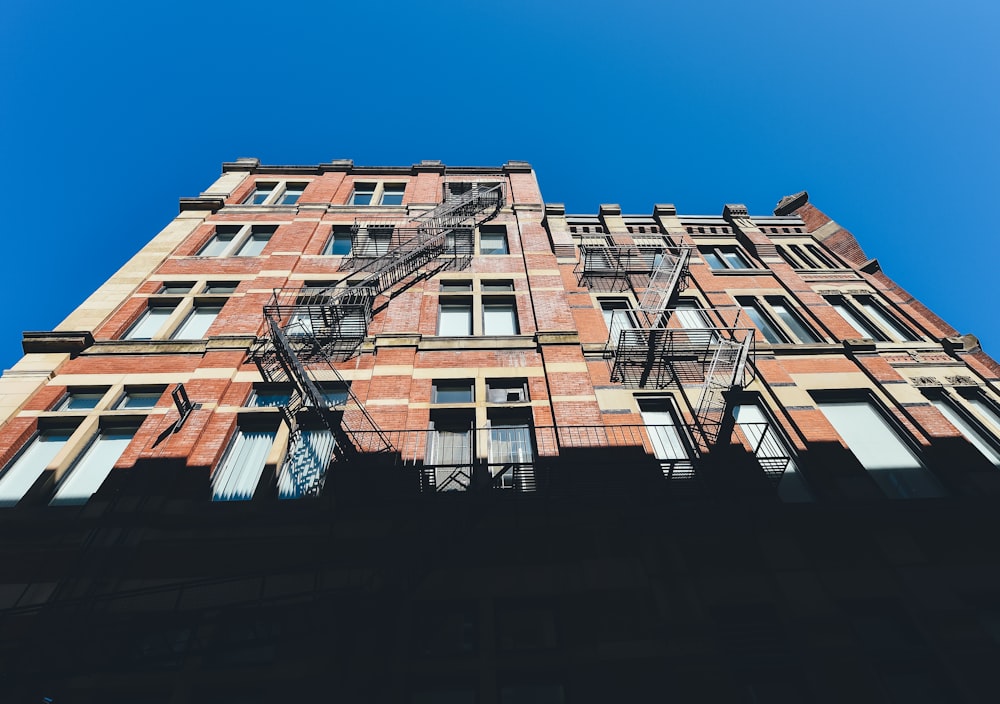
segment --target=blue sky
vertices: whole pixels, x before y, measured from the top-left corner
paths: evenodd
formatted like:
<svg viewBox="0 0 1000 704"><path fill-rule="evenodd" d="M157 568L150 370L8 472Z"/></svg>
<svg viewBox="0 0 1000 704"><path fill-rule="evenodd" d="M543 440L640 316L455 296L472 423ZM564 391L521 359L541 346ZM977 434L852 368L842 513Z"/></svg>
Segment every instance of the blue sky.
<svg viewBox="0 0 1000 704"><path fill-rule="evenodd" d="M534 165L547 201L565 203L569 212L595 212L601 202L618 202L628 212L649 213L656 202L675 202L680 212L718 214L726 202L744 202L752 213L769 213L780 197L806 188L815 204L853 233L891 276L962 332L977 334L987 352L1000 357L1000 328L994 316L1000 112L1000 4L993 2L778 2L590 2L416 3L260 2L82 3L6 0L0 7L0 191L6 195L6 249L0 286L7 305L0 331L0 368L10 367L20 355L20 331L51 329L176 214L178 197L196 195L218 177L221 162L250 155L272 164L310 164L351 157L359 164L408 164L431 158L457 165L493 165L516 158Z"/></svg>

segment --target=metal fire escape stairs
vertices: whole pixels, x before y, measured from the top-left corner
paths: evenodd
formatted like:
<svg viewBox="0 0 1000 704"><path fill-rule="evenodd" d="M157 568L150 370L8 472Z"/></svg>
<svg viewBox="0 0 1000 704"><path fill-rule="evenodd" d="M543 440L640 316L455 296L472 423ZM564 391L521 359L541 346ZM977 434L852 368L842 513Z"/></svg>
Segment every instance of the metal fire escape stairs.
<svg viewBox="0 0 1000 704"><path fill-rule="evenodd" d="M451 252L455 258L443 260L437 270L450 266L465 268L471 259L471 247L459 247L459 243L470 242L473 228L495 218L506 201L503 183L487 189L474 188L411 220L405 227L391 226L393 245L353 269L366 275L361 280L320 289L276 289L270 302L264 306L265 335L249 353L266 382L291 386L288 404L281 406L281 414L290 431L286 466L290 468L296 495L317 495L322 489L328 467L295 461L297 454L305 451L299 412L311 408L311 417L334 436L332 460L345 461L365 454L394 453L393 446L335 367L334 362L351 358L365 338L377 296L388 295L431 262ZM315 376L316 368L331 372L346 397L329 398ZM369 228L373 225L356 225L354 229Z"/></svg>
<svg viewBox="0 0 1000 704"><path fill-rule="evenodd" d="M669 326L673 311L670 306L673 295L685 287L692 247L683 246L664 250L655 257L647 286L641 296L638 310L612 310L609 336L604 356L612 361L611 380L639 388L663 388L675 384L689 392L690 406L699 430L697 434L702 450L708 450L719 438L726 411L725 392L744 385L747 365L752 353L753 328L739 326L739 312L731 325L713 325L706 320L704 327ZM620 266L607 266L606 256L603 260L610 276L616 276ZM591 277L600 271L590 271Z"/></svg>

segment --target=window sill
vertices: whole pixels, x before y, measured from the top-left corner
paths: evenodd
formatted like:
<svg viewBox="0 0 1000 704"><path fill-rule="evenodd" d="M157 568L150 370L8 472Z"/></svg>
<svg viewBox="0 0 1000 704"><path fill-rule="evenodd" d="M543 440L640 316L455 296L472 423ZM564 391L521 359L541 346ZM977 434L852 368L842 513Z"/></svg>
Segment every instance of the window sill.
<svg viewBox="0 0 1000 704"><path fill-rule="evenodd" d="M482 336L464 336L460 337L440 336L430 336L424 337L419 341L418 349L423 350L481 349L536 349L537 345L534 335L504 335L492 336L484 335Z"/></svg>

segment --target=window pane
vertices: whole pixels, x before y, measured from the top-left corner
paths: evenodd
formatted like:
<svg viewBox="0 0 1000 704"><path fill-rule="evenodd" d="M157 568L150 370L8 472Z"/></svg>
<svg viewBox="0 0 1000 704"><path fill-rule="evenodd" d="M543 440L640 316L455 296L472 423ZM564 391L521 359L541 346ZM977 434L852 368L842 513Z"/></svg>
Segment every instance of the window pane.
<svg viewBox="0 0 1000 704"><path fill-rule="evenodd" d="M146 409L153 408L156 404L161 396L161 392L128 392L118 403L115 408L119 410L128 409Z"/></svg>
<svg viewBox="0 0 1000 704"><path fill-rule="evenodd" d="M833 300L831 304L838 313L861 337L876 340L884 340L883 336L872 326L855 313L853 309L841 301Z"/></svg>
<svg viewBox="0 0 1000 704"><path fill-rule="evenodd" d="M674 421L673 415L668 410L657 410L641 408L641 415L651 441L655 455L658 459L667 460L688 459L688 452Z"/></svg>
<svg viewBox="0 0 1000 704"><path fill-rule="evenodd" d="M901 440L889 422L867 400L853 401L831 401L818 403L820 409L862 465L868 470L872 477L890 498L917 498L942 496L944 492L937 480L923 465L913 450Z"/></svg>
<svg viewBox="0 0 1000 704"><path fill-rule="evenodd" d="M134 429L126 430L102 430L80 458L75 462L61 482L50 504L55 505L84 504L93 493L97 491L108 475L131 441L135 433Z"/></svg>
<svg viewBox="0 0 1000 704"><path fill-rule="evenodd" d="M490 429L490 439L489 460L491 464L505 464L516 463L523 464L532 463L534 454L531 433L529 425L523 422L500 422L492 421Z"/></svg>
<svg viewBox="0 0 1000 704"><path fill-rule="evenodd" d="M168 283L164 283L158 293L163 294L183 294L188 293L194 284L190 282L170 282Z"/></svg>
<svg viewBox="0 0 1000 704"><path fill-rule="evenodd" d="M518 329L515 309L512 303L492 303L483 305L484 323L484 335L518 335Z"/></svg>
<svg viewBox="0 0 1000 704"><path fill-rule="evenodd" d="M482 281L482 289L484 292L505 291L513 291L514 289L512 281L499 280L495 281Z"/></svg>
<svg viewBox="0 0 1000 704"><path fill-rule="evenodd" d="M503 255L508 254L507 241L505 233L499 232L481 232L480 237L480 253L484 255Z"/></svg>
<svg viewBox="0 0 1000 704"><path fill-rule="evenodd" d="M996 466L1000 467L1000 453L979 429L952 407L950 403L941 397L932 400L933 405L941 412L956 429L986 457Z"/></svg>
<svg viewBox="0 0 1000 704"><path fill-rule="evenodd" d="M911 332L885 312L881 306L868 297L858 297L857 300L868 315L882 325L890 337L895 341L912 341L918 339Z"/></svg>
<svg viewBox="0 0 1000 704"><path fill-rule="evenodd" d="M743 309L751 319L754 324L763 335L768 342L778 344L786 342L784 337L771 323L764 315L758 306L756 302L744 299L737 299Z"/></svg>
<svg viewBox="0 0 1000 704"><path fill-rule="evenodd" d="M70 435L70 430L52 430L39 433L8 467L0 479L0 506L14 506L34 483L57 454L65 445Z"/></svg>
<svg viewBox="0 0 1000 704"><path fill-rule="evenodd" d="M203 306L193 309L179 328L171 335L171 339L200 339L204 337L206 332L214 321L221 310L221 306Z"/></svg>
<svg viewBox="0 0 1000 704"><path fill-rule="evenodd" d="M123 339L136 340L150 340L160 329L166 320L173 312L173 308L166 308L158 307L147 309L128 332L127 332Z"/></svg>
<svg viewBox="0 0 1000 704"><path fill-rule="evenodd" d="M971 396L967 398L969 405L973 407L988 424L991 425L994 432L1000 434L1000 415L992 405L980 396Z"/></svg>
<svg viewBox="0 0 1000 704"><path fill-rule="evenodd" d="M210 282L206 287L205 292L212 294L222 294L233 293L236 289L238 284L235 282Z"/></svg>
<svg viewBox="0 0 1000 704"><path fill-rule="evenodd" d="M471 304L458 304L442 303L440 307L438 335L445 336L470 336L472 331L471 320Z"/></svg>
<svg viewBox="0 0 1000 704"><path fill-rule="evenodd" d="M733 416L746 438L751 444L756 457L765 461L761 464L767 467L767 460L775 460L783 463L787 459L778 487L779 498L787 502L801 502L812 501L814 497L799 472L790 451L783 438L771 426L771 421L757 405L745 404L733 407Z"/></svg>
<svg viewBox="0 0 1000 704"><path fill-rule="evenodd" d="M325 254L343 256L351 253L352 243L352 238L350 233L335 233L328 245Z"/></svg>
<svg viewBox="0 0 1000 704"><path fill-rule="evenodd" d="M447 291L451 292L468 291L472 291L472 285L471 281L461 280L441 280L439 287L439 291Z"/></svg>
<svg viewBox="0 0 1000 704"><path fill-rule="evenodd" d="M223 459L212 478L213 492L212 499L216 501L247 500L251 499L263 471L268 454L275 437L274 431L247 431L238 429Z"/></svg>
<svg viewBox="0 0 1000 704"><path fill-rule="evenodd" d="M799 320L798 316L794 313L786 303L769 299L769 302L773 311L801 342L820 342L819 338Z"/></svg>
<svg viewBox="0 0 1000 704"><path fill-rule="evenodd" d="M735 269L743 269L750 268L749 264L737 251L723 251L722 255L729 267Z"/></svg>
<svg viewBox="0 0 1000 704"><path fill-rule="evenodd" d="M198 256L221 256L232 243L235 237L235 233L217 233L207 243L198 254Z"/></svg>
<svg viewBox="0 0 1000 704"><path fill-rule="evenodd" d="M287 406L290 401L290 392L284 391L260 391L254 390L246 403L246 407L272 407Z"/></svg>
<svg viewBox="0 0 1000 704"><path fill-rule="evenodd" d="M280 203L283 205L287 205L296 204L304 191L304 187L300 185L289 185L283 194Z"/></svg>
<svg viewBox="0 0 1000 704"><path fill-rule="evenodd" d="M374 184L356 184L352 199L352 205L369 205L371 201L374 191Z"/></svg>
<svg viewBox="0 0 1000 704"><path fill-rule="evenodd" d="M94 392L92 393L70 393L58 407L57 410L63 411L72 410L86 410L95 408L101 399L103 398L104 392Z"/></svg>
<svg viewBox="0 0 1000 704"><path fill-rule="evenodd" d="M274 188L274 184L258 184L245 203L257 205L264 203L269 198L272 193Z"/></svg>
<svg viewBox="0 0 1000 704"><path fill-rule="evenodd" d="M398 205L402 204L405 185L401 184L387 184L384 188L381 203L383 205Z"/></svg>
<svg viewBox="0 0 1000 704"><path fill-rule="evenodd" d="M329 429L303 430L299 441L283 465L278 480L279 499L300 498L304 496L315 495L330 463L335 445L335 437Z"/></svg>
<svg viewBox="0 0 1000 704"><path fill-rule="evenodd" d="M439 381L434 384L434 397L433 402L442 404L451 403L471 403L473 400L473 388L471 382L465 380L453 381Z"/></svg>
<svg viewBox="0 0 1000 704"><path fill-rule="evenodd" d="M242 246L237 253L237 256L245 257L250 256L258 256L263 250L273 233L269 231L263 231L259 232L253 232L249 238Z"/></svg>

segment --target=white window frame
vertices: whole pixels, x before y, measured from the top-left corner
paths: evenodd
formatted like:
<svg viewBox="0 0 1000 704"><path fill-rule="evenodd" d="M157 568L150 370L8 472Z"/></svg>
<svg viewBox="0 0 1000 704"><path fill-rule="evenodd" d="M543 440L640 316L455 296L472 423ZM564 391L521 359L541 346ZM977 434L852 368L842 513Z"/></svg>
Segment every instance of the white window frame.
<svg viewBox="0 0 1000 704"><path fill-rule="evenodd" d="M350 225L334 225L331 230L330 236L323 250L322 254L326 256L351 256L353 252L353 244L354 236ZM337 243L347 241L347 251L338 253L334 252Z"/></svg>
<svg viewBox="0 0 1000 704"><path fill-rule="evenodd" d="M699 253L709 267L712 272L721 272L753 270L758 268L753 261L739 245L720 244L703 245L698 245ZM733 266L733 259L738 261L744 266ZM722 265L720 267L713 266L713 260Z"/></svg>
<svg viewBox="0 0 1000 704"><path fill-rule="evenodd" d="M824 342L823 338L808 324L799 309L791 303L789 299L782 295L737 295L733 297L766 341L771 344L818 344ZM816 339L805 339L804 333ZM789 323L788 319L794 322L795 326ZM784 310L785 316L779 311Z"/></svg>
<svg viewBox="0 0 1000 704"><path fill-rule="evenodd" d="M386 179L377 181L361 180L355 181L347 205L358 207L404 207L406 192L409 183L406 179L400 180ZM402 189L401 204L385 203L386 196L397 192L398 187ZM371 194L367 203L357 203L356 198L363 194Z"/></svg>
<svg viewBox="0 0 1000 704"><path fill-rule="evenodd" d="M303 193L311 181L277 180L266 179L255 180L254 187L240 205L257 206L286 206L297 205ZM259 202L254 202L262 193L267 193ZM291 195L295 199L291 202L285 202Z"/></svg>
<svg viewBox="0 0 1000 704"><path fill-rule="evenodd" d="M520 334L516 299L490 296L482 298L482 316L483 336L507 336Z"/></svg>
<svg viewBox="0 0 1000 704"><path fill-rule="evenodd" d="M437 335L444 337L467 337L474 335L473 324L473 299L469 297L453 298L443 297L439 299L438 312Z"/></svg>
<svg viewBox="0 0 1000 704"><path fill-rule="evenodd" d="M195 256L219 258L261 256L263 251L275 234L277 225L250 224L240 225L231 225L218 224L209 240L201 247ZM257 242L264 242L255 253L243 253L249 250L253 250L257 248L250 246ZM222 240L222 245L218 244Z"/></svg>

